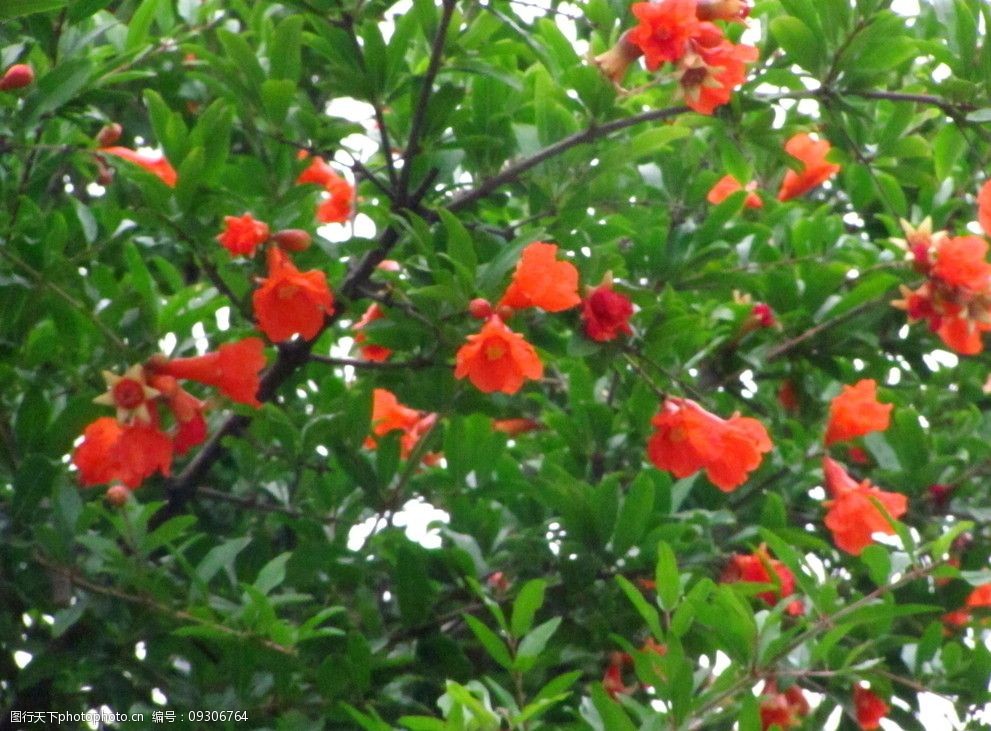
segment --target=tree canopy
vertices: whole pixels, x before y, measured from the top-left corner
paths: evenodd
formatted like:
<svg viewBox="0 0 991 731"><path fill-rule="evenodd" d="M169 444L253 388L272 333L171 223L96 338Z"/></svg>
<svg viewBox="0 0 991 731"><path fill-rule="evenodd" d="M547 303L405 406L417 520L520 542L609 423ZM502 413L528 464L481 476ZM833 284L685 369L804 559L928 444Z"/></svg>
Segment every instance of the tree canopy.
<svg viewBox="0 0 991 731"><path fill-rule="evenodd" d="M991 568L991 378L983 334L991 330L991 41L991 6L979 0L571 0L4 0L0 5L0 532L0 728L56 723L47 713L104 713L109 728L405 729L409 731L976 728L989 724Z"/></svg>

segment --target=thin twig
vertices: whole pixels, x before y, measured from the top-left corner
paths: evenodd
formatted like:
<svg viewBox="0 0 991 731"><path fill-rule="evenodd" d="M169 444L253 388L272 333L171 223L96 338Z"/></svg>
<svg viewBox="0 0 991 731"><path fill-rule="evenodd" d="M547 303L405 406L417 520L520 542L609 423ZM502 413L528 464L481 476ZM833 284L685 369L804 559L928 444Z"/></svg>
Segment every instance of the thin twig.
<svg viewBox="0 0 991 731"><path fill-rule="evenodd" d="M208 620L185 611L169 607L148 596L132 594L111 586L102 585L78 575L73 567L64 566L36 553L33 557L36 562L47 569L64 577L73 585L83 590L117 599L149 609L181 623L191 623L210 628L212 630L238 640L255 642L266 648L282 654L292 656L296 654L295 649L277 643L273 641Z"/></svg>
<svg viewBox="0 0 991 731"><path fill-rule="evenodd" d="M439 71L448 32L457 0L443 0L442 16L433 43L430 58L417 101L413 111L407 143L403 158L403 164L397 188L398 195L403 198L407 197L414 157L418 154L430 97L434 81Z"/></svg>

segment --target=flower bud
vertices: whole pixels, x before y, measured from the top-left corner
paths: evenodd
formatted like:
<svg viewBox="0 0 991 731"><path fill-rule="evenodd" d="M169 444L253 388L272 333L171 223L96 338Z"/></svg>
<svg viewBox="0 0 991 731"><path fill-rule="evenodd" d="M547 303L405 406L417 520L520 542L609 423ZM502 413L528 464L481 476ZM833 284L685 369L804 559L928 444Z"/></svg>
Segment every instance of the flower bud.
<svg viewBox="0 0 991 731"><path fill-rule="evenodd" d="M306 231L299 229L287 229L278 232L272 236L272 240L281 248L286 251L295 252L305 251L312 244L312 238Z"/></svg>
<svg viewBox="0 0 991 731"><path fill-rule="evenodd" d="M22 88L32 83L35 78L34 70L29 64L17 64L8 68L0 80L0 91L8 91Z"/></svg>
<svg viewBox="0 0 991 731"><path fill-rule="evenodd" d="M500 319L504 322L512 318L515 313L515 309L507 305L501 305L496 308L495 313Z"/></svg>
<svg viewBox="0 0 991 731"><path fill-rule="evenodd" d="M627 39L627 33L620 37L616 45L607 51L592 58L592 63L598 67L601 73L615 84L619 84L625 76L630 65L640 57L643 53L641 49Z"/></svg>
<svg viewBox="0 0 991 731"><path fill-rule="evenodd" d="M111 146L117 143L122 135L123 129L119 123L114 122L104 126L99 132L95 139L100 147L106 147Z"/></svg>
<svg viewBox="0 0 991 731"><path fill-rule="evenodd" d="M493 311L490 302L482 297L471 300L468 306L468 311L473 318L484 320L491 316Z"/></svg>
<svg viewBox="0 0 991 731"><path fill-rule="evenodd" d="M109 504L115 507L121 507L127 502L130 496L131 492L125 485L117 483L111 486L106 493L106 499Z"/></svg>
<svg viewBox="0 0 991 731"><path fill-rule="evenodd" d="M751 8L746 0L699 0L696 9L696 14L699 19L704 21L719 20L742 22L749 14Z"/></svg>

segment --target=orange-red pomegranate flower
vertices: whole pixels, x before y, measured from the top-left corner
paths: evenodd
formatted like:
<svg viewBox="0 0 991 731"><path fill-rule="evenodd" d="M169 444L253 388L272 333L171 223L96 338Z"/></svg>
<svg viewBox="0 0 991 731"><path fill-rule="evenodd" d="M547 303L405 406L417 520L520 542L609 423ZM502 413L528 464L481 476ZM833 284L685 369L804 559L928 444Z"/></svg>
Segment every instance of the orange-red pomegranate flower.
<svg viewBox="0 0 991 731"><path fill-rule="evenodd" d="M359 346L362 357L366 360L374 362L384 362L390 358L393 351L386 347L367 342L367 336L362 330L369 324L384 317L384 314L377 303L373 303L365 312L359 320L354 324L353 329L356 333L354 339L355 344Z"/></svg>
<svg viewBox="0 0 991 731"><path fill-rule="evenodd" d="M802 171L787 170L778 194L779 201L786 201L803 194L820 185L839 171L841 166L826 161L826 155L832 150L827 140L813 140L808 133L799 133L787 140L784 150L804 164Z"/></svg>
<svg viewBox="0 0 991 731"><path fill-rule="evenodd" d="M986 583L974 589L968 597L965 603L966 607L970 608L987 607L991 607L991 583Z"/></svg>
<svg viewBox="0 0 991 731"><path fill-rule="evenodd" d="M840 394L832 400L829 410L829 419L825 436L826 445L849 440L874 431L885 431L890 423L890 415L893 405L877 402L877 383L872 379L863 379L851 386L844 386Z"/></svg>
<svg viewBox="0 0 991 731"><path fill-rule="evenodd" d="M156 176L166 185L170 187L175 187L177 180L177 172L162 153L151 153L139 152L122 146L112 146L99 149L100 153L114 156L124 159L137 165Z"/></svg>
<svg viewBox="0 0 991 731"><path fill-rule="evenodd" d="M810 708L802 690L797 685L793 685L783 692L779 691L775 680L769 680L765 686L761 694L760 712L762 731L767 731L772 725L776 724L782 729L788 729L800 726L804 717L808 715Z"/></svg>
<svg viewBox="0 0 991 731"><path fill-rule="evenodd" d="M896 519L905 514L908 506L907 497L899 493L885 491L871 485L868 480L858 483L847 474L843 467L828 457L823 457L823 465L826 487L834 499L824 502L828 510L823 522L831 532L837 547L853 555L858 555L873 542L873 533L894 534L894 529L872 500L877 500L892 519Z"/></svg>
<svg viewBox="0 0 991 731"><path fill-rule="evenodd" d="M685 54L687 42L698 32L699 21L696 14L696 0L661 0L661 2L636 2L631 7L631 11L640 23L627 34L628 41L643 51L647 68L651 71L655 70L665 62L676 62Z"/></svg>
<svg viewBox="0 0 991 731"><path fill-rule="evenodd" d="M978 220L986 235L991 236L991 179L981 187L977 198L978 206Z"/></svg>
<svg viewBox="0 0 991 731"><path fill-rule="evenodd" d="M982 238L975 235L941 239L936 249L935 262L931 270L931 276L938 277L944 284L965 289L972 293L987 291L991 282L991 263L987 262L988 243Z"/></svg>
<svg viewBox="0 0 991 731"><path fill-rule="evenodd" d="M297 184L315 184L324 188L329 195L318 204L316 213L318 220L324 223L343 223L349 220L352 214L355 194L353 186L337 173L320 157L315 157L308 167L297 178ZM301 160L307 157L305 151L301 151Z"/></svg>
<svg viewBox="0 0 991 731"><path fill-rule="evenodd" d="M329 196L318 205L317 214L318 220L324 223L344 223L350 219L354 203L354 190L350 183L335 175L334 179L327 183L325 188Z"/></svg>
<svg viewBox="0 0 991 731"><path fill-rule="evenodd" d="M722 31L710 23L702 23L701 33L692 46L693 50L685 55L679 62L677 74L681 91L688 106L701 114L711 115L717 107L728 103L734 89L744 82L746 75L746 65L757 60L759 53L755 47L730 42L723 37Z"/></svg>
<svg viewBox="0 0 991 731"><path fill-rule="evenodd" d="M557 246L549 243L533 242L523 249L512 280L499 304L518 309L534 306L539 307L549 312L560 312L580 304L581 300L578 294L578 271L571 263L556 260Z"/></svg>
<svg viewBox="0 0 991 731"><path fill-rule="evenodd" d="M858 683L853 690L853 699L857 721L863 731L870 731L880 728L880 720L886 716L890 709L888 705L878 696L869 689Z"/></svg>
<svg viewBox="0 0 991 731"><path fill-rule="evenodd" d="M333 312L334 301L323 271L300 272L281 249L273 247L268 250L268 278L262 280L261 286L253 293L253 306L259 329L273 342L281 342L298 333L304 339L311 340L322 330L326 316Z"/></svg>
<svg viewBox="0 0 991 731"><path fill-rule="evenodd" d="M631 335L632 331L629 321L634 311L632 302L625 296L613 290L611 281L607 278L606 282L590 290L582 303L581 319L585 335L596 342L612 341L621 335Z"/></svg>
<svg viewBox="0 0 991 731"><path fill-rule="evenodd" d="M946 345L956 352L966 355L975 355L982 352L984 348L982 334L991 330L991 323L982 322L959 316L942 317L936 332Z"/></svg>
<svg viewBox="0 0 991 731"><path fill-rule="evenodd" d="M339 178L338 174L325 161L322 157L314 157L310 164L297 178L297 184L315 184L325 188L332 181Z"/></svg>
<svg viewBox="0 0 991 731"><path fill-rule="evenodd" d="M385 389L378 388L373 391L373 408L371 422L372 434L378 438L394 431L402 432L400 439L401 457L406 459L419 440L433 427L438 414L420 411L402 405L393 393ZM374 447L378 441L371 436L365 440L365 447Z"/></svg>
<svg viewBox="0 0 991 731"><path fill-rule="evenodd" d="M173 453L173 444L167 435L151 424L136 423L123 426L113 417L101 417L88 425L84 431L82 442L73 453L72 461L79 471L81 484L87 487L110 482L121 482L130 488L136 488L148 477L157 472L169 476Z"/></svg>
<svg viewBox="0 0 991 731"><path fill-rule="evenodd" d="M263 340L252 336L237 342L221 345L217 351L202 356L164 360L153 359L149 365L158 374L194 381L217 388L232 400L258 408L261 404L257 397L260 382L259 374L266 364Z"/></svg>
<svg viewBox="0 0 991 731"><path fill-rule="evenodd" d="M175 429L172 435L173 449L176 455L182 455L205 440L207 435L207 424L203 413L206 407L206 403L198 399L181 387L175 377L156 372L155 367L165 361L163 356L156 356L146 365L151 374L148 382L159 392L171 411L176 423Z"/></svg>
<svg viewBox="0 0 991 731"><path fill-rule="evenodd" d="M732 194L744 189L748 191L744 204L746 208L763 208L763 202L759 195L755 192L757 186L756 182L750 181L745 187L731 175L725 175L709 191L707 197L708 202L716 205L722 202Z"/></svg>
<svg viewBox="0 0 991 731"><path fill-rule="evenodd" d="M766 547L762 544L754 553L747 555L736 554L732 556L721 577L721 582L746 582L768 584L778 584L779 588L760 593L756 596L772 606L782 599L795 594L795 578L789 568L780 561L771 557ZM797 598L788 604L786 611L793 616L801 615L804 611L803 602ZM771 571L776 578L772 578Z"/></svg>
<svg viewBox="0 0 991 731"><path fill-rule="evenodd" d="M94 403L116 407L117 419L122 423L138 422L151 423L153 419L153 400L159 395L158 391L147 383L145 372L141 365L133 365L121 376L105 370L102 374L107 385L107 391L94 399Z"/></svg>
<svg viewBox="0 0 991 731"><path fill-rule="evenodd" d="M543 366L534 348L521 335L511 330L495 315L488 319L477 334L469 335L466 343L457 351L455 377L461 379L466 377L480 390L486 393L497 391L509 394L516 393L527 379L540 379L543 374Z"/></svg>
<svg viewBox="0 0 991 731"><path fill-rule="evenodd" d="M763 454L772 450L772 443L764 426L758 420L734 414L730 419L723 419L705 410L693 401L681 398L668 398L652 422L656 430L648 444L648 457L658 469L670 471L679 479L704 469L709 480L723 492L730 492L747 480L747 475L761 464Z"/></svg>
<svg viewBox="0 0 991 731"><path fill-rule="evenodd" d="M234 256L253 256L257 247L266 241L269 237L270 230L267 224L257 220L248 212L239 217L229 216L224 217L225 228L223 232L215 238Z"/></svg>

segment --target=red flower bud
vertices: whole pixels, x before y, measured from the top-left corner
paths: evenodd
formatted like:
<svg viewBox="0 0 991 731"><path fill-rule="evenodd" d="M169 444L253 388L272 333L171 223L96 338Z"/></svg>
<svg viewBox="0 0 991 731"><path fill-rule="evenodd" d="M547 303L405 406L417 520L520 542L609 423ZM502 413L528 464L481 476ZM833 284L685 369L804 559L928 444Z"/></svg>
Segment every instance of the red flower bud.
<svg viewBox="0 0 991 731"><path fill-rule="evenodd" d="M272 236L272 240L281 248L286 251L295 252L303 251L310 247L312 240L311 236L305 231L300 229L286 229L278 232Z"/></svg>
<svg viewBox="0 0 991 731"><path fill-rule="evenodd" d="M492 308L490 302L483 298L475 298L468 304L468 311L473 318L485 320L492 315Z"/></svg>
<svg viewBox="0 0 991 731"><path fill-rule="evenodd" d="M116 507L122 506L126 503L130 496L131 492L126 486L118 483L111 486L106 493L106 499L109 504Z"/></svg>
<svg viewBox="0 0 991 731"><path fill-rule="evenodd" d="M22 88L27 86L33 82L35 78L34 70L29 64L17 64L8 68L0 80L0 91L8 91Z"/></svg>
<svg viewBox="0 0 991 731"><path fill-rule="evenodd" d="M776 323L776 319L773 311L770 306L764 303L758 303L753 306L751 313L752 316L761 327L773 327Z"/></svg>
<svg viewBox="0 0 991 731"><path fill-rule="evenodd" d="M100 147L104 147L111 146L117 143L121 137L123 129L119 123L113 122L103 127L96 136L96 140Z"/></svg>
<svg viewBox="0 0 991 731"><path fill-rule="evenodd" d="M932 501L937 507L942 509L946 507L954 489L953 485L939 484L931 484L928 489L929 496Z"/></svg>

